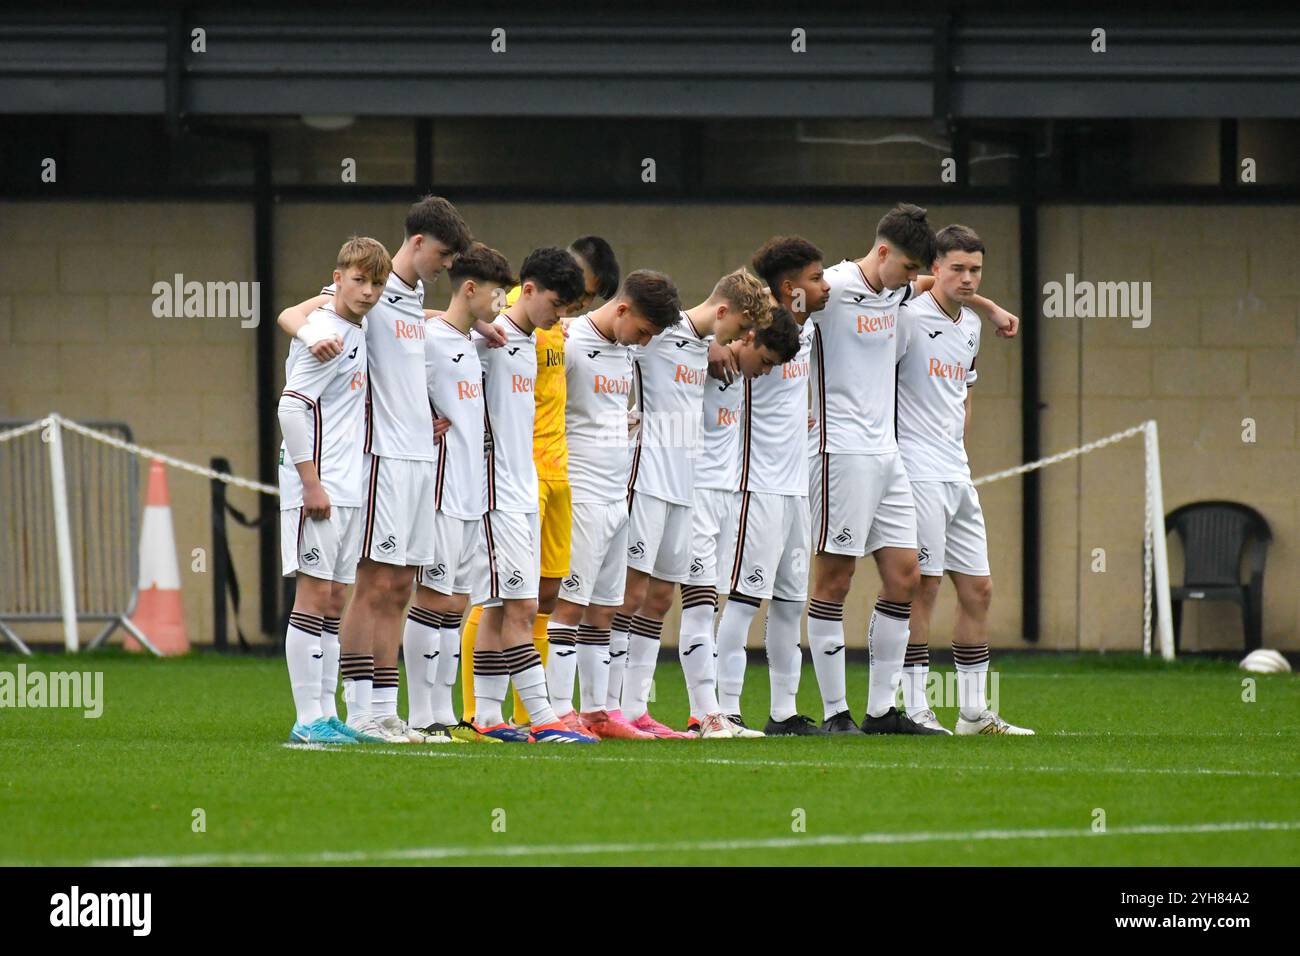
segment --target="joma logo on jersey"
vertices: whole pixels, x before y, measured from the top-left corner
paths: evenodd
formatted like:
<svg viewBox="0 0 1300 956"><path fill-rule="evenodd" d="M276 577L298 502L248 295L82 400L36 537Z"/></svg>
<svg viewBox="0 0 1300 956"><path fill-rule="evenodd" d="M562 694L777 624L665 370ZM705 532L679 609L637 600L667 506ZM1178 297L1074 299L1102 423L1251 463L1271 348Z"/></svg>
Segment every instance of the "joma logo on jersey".
<svg viewBox="0 0 1300 956"><path fill-rule="evenodd" d="M597 374L594 379L594 392L598 394L611 394L626 395L630 394L630 378L612 378Z"/></svg>
<svg viewBox="0 0 1300 956"><path fill-rule="evenodd" d="M805 359L801 361L795 360L785 363L782 367L782 379L789 379L803 377L807 377L810 372L809 360Z"/></svg>
<svg viewBox="0 0 1300 956"><path fill-rule="evenodd" d="M705 369L694 369L682 364L676 366L674 378L674 382L684 383L690 385L705 385L706 375Z"/></svg>
<svg viewBox="0 0 1300 956"><path fill-rule="evenodd" d="M962 364L944 363L935 358L929 360L928 374L933 377L952 379L958 381L964 381L967 373L966 367Z"/></svg>
<svg viewBox="0 0 1300 956"><path fill-rule="evenodd" d="M480 398L482 394L482 386L481 382L474 382L466 380L461 380L456 383L457 387L457 396L459 400Z"/></svg>
<svg viewBox="0 0 1300 956"><path fill-rule="evenodd" d="M535 380L529 376L517 374L512 374L512 391L515 393L530 393L534 391Z"/></svg>
<svg viewBox="0 0 1300 956"><path fill-rule="evenodd" d="M735 409L723 408L718 408L717 425L720 427L728 427L736 424L738 420L738 415Z"/></svg>
<svg viewBox="0 0 1300 956"><path fill-rule="evenodd" d="M399 339L416 339L423 340L425 337L425 325L421 322L405 322L398 318L394 323L395 337Z"/></svg>
<svg viewBox="0 0 1300 956"><path fill-rule="evenodd" d="M367 382L366 372L362 371L353 372L350 383L350 390L365 389Z"/></svg>
<svg viewBox="0 0 1300 956"><path fill-rule="evenodd" d="M856 330L859 334L870 333L892 329L896 322L896 316L892 314L881 316L861 315L857 315L857 326Z"/></svg>

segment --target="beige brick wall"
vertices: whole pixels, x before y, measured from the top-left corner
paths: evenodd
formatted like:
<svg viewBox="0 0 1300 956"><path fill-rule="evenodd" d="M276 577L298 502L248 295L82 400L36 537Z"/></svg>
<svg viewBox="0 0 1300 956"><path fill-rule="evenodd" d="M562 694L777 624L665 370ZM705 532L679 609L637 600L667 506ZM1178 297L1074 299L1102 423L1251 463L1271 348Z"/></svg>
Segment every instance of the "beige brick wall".
<svg viewBox="0 0 1300 956"><path fill-rule="evenodd" d="M54 410L70 417L121 420L132 426L137 443L204 465L214 454L228 456L237 474L255 476L256 417L253 363L254 330L241 328L238 319L154 318L152 284L181 272L189 281L245 281L253 279L252 210L243 204L77 203L0 203L0 240L19 258L0 280L0 416L37 417ZM211 642L211 583L207 574L191 571L191 550L210 547L207 481L173 470L168 473L187 627L192 641ZM251 533L232 530L232 546L246 596L241 619L246 630L256 634L260 600L256 586L256 538ZM56 628L25 625L18 632L36 640L61 640ZM235 491L231 501L245 511L255 506L254 495ZM142 493L148 464L141 462Z"/></svg>
<svg viewBox="0 0 1300 956"><path fill-rule="evenodd" d="M1300 382L1297 321L1299 297L1282 257L1300 228L1300 211L1260 207L1144 208L1048 207L1040 215L1042 279L1151 280L1154 321L1144 330L1114 319L1043 319L1043 449L1051 453L1155 416L1161 427L1166 507L1205 497L1231 497L1259 507L1274 526L1265 618L1268 644L1299 647L1296 538L1300 525L1296 435ZM0 416L39 415L54 408L70 416L123 418L142 442L194 461L225 453L241 475L255 471L254 334L230 320L153 319L151 282L178 272L197 280L252 279L252 213L241 204L0 204L0 233L19 260L0 283ZM461 208L475 233L519 263L530 248L594 231L610 238L625 269L654 266L672 274L689 304L702 300L719 274L742 263L769 234L798 231L819 244L830 261L862 253L880 208L815 206L466 204ZM1140 635L1141 445L1134 440L1044 472L1043 647L1132 648ZM285 204L276 208L277 309L314 294L326 278L340 242L351 233L371 234L396 251L406 204ZM970 453L977 475L1019 463L1020 344L987 337L982 351ZM996 590L990 636L995 646L1020 646L1020 482L1014 478L982 489ZM934 223L965 222L980 231L989 246L984 292L1020 313L1016 212L1012 208L935 206ZM206 482L171 474L178 553L208 546ZM1231 647L1240 640L1230 609L1206 607L1187 614L1188 647ZM187 622L194 640L210 641L210 582L182 564ZM235 559L248 596L242 624L257 631L256 548L252 535L234 529ZM850 646L863 647L866 616L878 583L873 567L864 564L846 612ZM952 590L945 585L935 622L934 644L945 645L952 627ZM1241 419L1255 418L1259 440L1241 442ZM1106 549L1106 573L1091 572L1093 548ZM234 491L232 501L248 511L254 496ZM288 340L277 337L276 367L281 368ZM428 297L431 306L445 302L445 282Z"/></svg>

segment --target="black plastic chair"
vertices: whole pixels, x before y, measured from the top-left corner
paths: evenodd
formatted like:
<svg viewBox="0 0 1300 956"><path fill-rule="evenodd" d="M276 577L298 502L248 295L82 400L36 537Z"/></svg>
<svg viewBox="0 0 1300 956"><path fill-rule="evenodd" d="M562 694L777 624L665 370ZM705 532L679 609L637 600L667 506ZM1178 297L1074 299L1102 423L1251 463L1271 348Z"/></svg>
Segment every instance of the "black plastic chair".
<svg viewBox="0 0 1300 956"><path fill-rule="evenodd" d="M1186 503L1170 513L1165 518L1166 534L1176 531L1184 552L1184 583L1170 589L1175 649L1179 643L1183 600L1226 600L1238 603L1242 611L1245 648L1249 651L1259 648L1262 642L1263 580L1267 549L1272 537L1268 522L1258 511L1242 503L1220 500ZM1250 548L1250 578L1247 584L1241 584L1240 571L1243 553Z"/></svg>

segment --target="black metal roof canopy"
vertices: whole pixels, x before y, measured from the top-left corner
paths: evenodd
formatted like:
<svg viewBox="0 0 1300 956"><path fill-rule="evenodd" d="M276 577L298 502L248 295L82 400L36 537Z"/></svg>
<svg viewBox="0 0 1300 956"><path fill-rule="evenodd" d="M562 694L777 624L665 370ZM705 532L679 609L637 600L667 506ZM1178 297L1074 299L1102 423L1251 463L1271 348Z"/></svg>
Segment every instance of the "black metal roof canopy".
<svg viewBox="0 0 1300 956"><path fill-rule="evenodd" d="M649 4L478 4L470 13L461 5L305 5L272 2L254 5L179 5L154 11L86 6L74 10L9 12L0 21L0 114L169 114L173 116L339 114L408 116L837 117L1004 119L1087 117L1300 117L1300 16L1242 4L1212 15L1182 16L1168 5L1129 4L1112 11L1030 13L987 4L952 3L936 12L883 13L874 3L809 11L753 2L727 9L702 3L649 14ZM792 30L806 30L807 53L791 52ZM491 51L492 30L505 29L506 53ZM207 51L191 50L191 30L203 28ZM1106 30L1106 52L1093 52L1093 29Z"/></svg>

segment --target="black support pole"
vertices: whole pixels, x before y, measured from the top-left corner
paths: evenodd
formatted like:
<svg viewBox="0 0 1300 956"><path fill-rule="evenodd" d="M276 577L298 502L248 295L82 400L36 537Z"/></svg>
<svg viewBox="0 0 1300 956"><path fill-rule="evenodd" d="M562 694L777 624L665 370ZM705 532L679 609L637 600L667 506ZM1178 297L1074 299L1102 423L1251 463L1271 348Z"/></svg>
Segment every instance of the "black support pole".
<svg viewBox="0 0 1300 956"><path fill-rule="evenodd" d="M275 357L274 266L273 233L274 205L269 134L260 134L254 141L255 173L254 230L255 270L260 292L259 298L260 320L256 330L255 378L256 382L258 471L260 481L274 486L277 482L278 426L274 410L276 406L274 382ZM279 628L279 603L280 585L278 543L277 501L270 495L259 495L259 512L262 522L259 532L261 623L263 633L275 634Z"/></svg>
<svg viewBox="0 0 1300 956"><path fill-rule="evenodd" d="M1022 404L1021 424L1023 461L1033 461L1041 457L1040 424L1041 413L1039 312L1040 294L1038 251L1038 207L1034 134L1029 129L1019 144L1018 172L1021 190L1019 206L1019 229L1021 280L1021 323L1020 327ZM1039 640L1041 620L1041 500L1040 472L1032 471L1022 476L1022 633L1025 641L1032 643Z"/></svg>
<svg viewBox="0 0 1300 956"><path fill-rule="evenodd" d="M221 653L228 649L227 583L228 551L226 531L226 484L220 480L212 479L210 485L211 552L209 568L212 580L213 614L213 648ZM228 459L216 457L210 460L211 469L218 472L231 473Z"/></svg>

